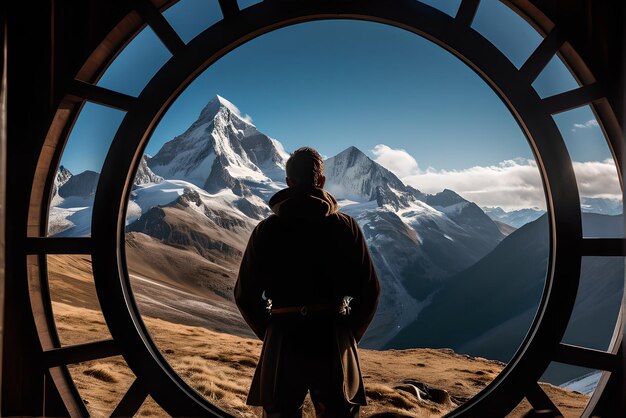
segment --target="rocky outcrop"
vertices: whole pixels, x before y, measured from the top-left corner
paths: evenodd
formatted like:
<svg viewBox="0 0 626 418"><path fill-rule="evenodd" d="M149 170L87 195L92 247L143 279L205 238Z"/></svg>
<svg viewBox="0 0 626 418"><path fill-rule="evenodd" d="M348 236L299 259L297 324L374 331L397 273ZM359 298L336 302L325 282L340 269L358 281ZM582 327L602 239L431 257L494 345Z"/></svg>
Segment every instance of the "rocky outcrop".
<svg viewBox="0 0 626 418"><path fill-rule="evenodd" d="M144 154L140 162L134 182L134 186L152 183L160 183L164 181L163 177L157 175L150 169L148 165L148 161L150 157Z"/></svg>

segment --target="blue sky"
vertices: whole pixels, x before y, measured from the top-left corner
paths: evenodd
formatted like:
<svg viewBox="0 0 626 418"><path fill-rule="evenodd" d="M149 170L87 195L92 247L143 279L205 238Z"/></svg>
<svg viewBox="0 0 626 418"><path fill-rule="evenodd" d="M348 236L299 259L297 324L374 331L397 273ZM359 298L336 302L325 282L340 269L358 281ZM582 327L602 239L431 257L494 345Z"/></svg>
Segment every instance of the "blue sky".
<svg viewBox="0 0 626 418"><path fill-rule="evenodd" d="M311 22L277 30L253 40L231 52L207 69L179 96L157 127L146 151L154 155L163 145L191 125L207 102L217 93L233 102L262 132L281 141L288 152L302 145L314 146L325 156L331 156L354 144L374 158L380 155L370 152L381 143L393 150L404 149L415 161L414 173L436 170L443 172L468 170L473 167L497 167L508 160L525 161L533 158L526 139L505 105L481 78L450 53L420 37L400 29L376 23L344 20ZM88 103L73 130L61 162L74 173L88 169L100 171L108 146L125 113ZM137 96L150 78L171 57L150 28L145 28L118 57L99 82L101 86ZM496 45L519 67L541 41L541 37L516 14L496 0L482 1L473 26ZM555 117L576 161L601 161L611 156L590 108L581 108ZM183 0L164 14L185 42L222 17L216 1ZM533 85L542 97L577 87L576 83L559 59L555 58ZM459 0L425 1L438 6L452 16L458 7Z"/></svg>
<svg viewBox="0 0 626 418"><path fill-rule="evenodd" d="M148 152L155 153L162 144L190 125L211 96L216 92L236 104L243 113L250 115L259 129L282 142L289 151L303 145L315 146L323 154L332 156L351 145L367 150L382 142L397 147L403 147L424 164L445 168L460 167L468 163L483 164L512 156L530 156L529 148L517 125L503 104L482 80L457 59L442 49L423 39L400 29L373 23L350 21L324 21L304 24L279 30L251 41L217 62L196 80L179 99L154 134ZM450 138L458 152L448 152Z"/></svg>

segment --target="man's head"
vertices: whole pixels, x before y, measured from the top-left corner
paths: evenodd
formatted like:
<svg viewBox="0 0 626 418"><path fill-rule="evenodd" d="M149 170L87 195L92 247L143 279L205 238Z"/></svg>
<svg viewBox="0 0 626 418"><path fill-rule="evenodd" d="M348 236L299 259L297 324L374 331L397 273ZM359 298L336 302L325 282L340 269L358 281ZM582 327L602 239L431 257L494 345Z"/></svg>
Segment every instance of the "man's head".
<svg viewBox="0 0 626 418"><path fill-rule="evenodd" d="M317 151L309 147L302 147L293 152L286 164L286 175L287 184L291 187L308 186L323 187L325 182L323 159Z"/></svg>

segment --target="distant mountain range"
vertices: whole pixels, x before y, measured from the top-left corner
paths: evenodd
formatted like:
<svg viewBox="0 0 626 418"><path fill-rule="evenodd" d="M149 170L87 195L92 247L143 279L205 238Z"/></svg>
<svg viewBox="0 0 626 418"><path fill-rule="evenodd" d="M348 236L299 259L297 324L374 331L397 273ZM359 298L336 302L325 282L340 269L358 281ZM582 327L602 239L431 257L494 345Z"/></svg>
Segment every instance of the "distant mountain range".
<svg viewBox="0 0 626 418"><path fill-rule="evenodd" d="M499 207L482 207L482 210L492 219L506 224L515 228L519 228L524 225L537 219L545 213L545 211L537 208L528 208L509 211L506 211ZM584 213L593 213L612 216L623 214L623 206L621 200L602 198L593 198L581 197L581 211Z"/></svg>
<svg viewBox="0 0 626 418"><path fill-rule="evenodd" d="M325 161L326 189L338 199L342 211L355 217L364 233L382 284L382 294L378 311L362 343L367 348L435 346L451 347L461 352L476 353L492 358L508 360L527 330L542 291L547 259L547 223L540 210L531 209L507 213L499 208L482 209L451 190L429 195L403 183L397 176L371 159L358 148L352 146ZM286 186L284 168L288 155L279 141L264 134L242 117L234 105L217 95L204 108L195 122L182 134L165 143L154 157L144 156L139 166L127 210L127 255L130 267L136 275L172 283L181 283L207 297L207 315L226 315L212 322L225 330L244 335L245 324L231 314L236 310L231 295L239 263L249 235L256 224L271 213L266 201ZM61 166L55 182L49 221L49 234L59 236L89 235L94 192L98 181L98 173L86 172L74 175ZM613 277L613 266L598 265ZM595 295L585 303L598 302Z"/></svg>
<svg viewBox="0 0 626 418"><path fill-rule="evenodd" d="M546 212L537 208L529 208L510 211L506 211L499 207L483 207L482 210L492 219L513 227L518 228L537 219L543 215Z"/></svg>

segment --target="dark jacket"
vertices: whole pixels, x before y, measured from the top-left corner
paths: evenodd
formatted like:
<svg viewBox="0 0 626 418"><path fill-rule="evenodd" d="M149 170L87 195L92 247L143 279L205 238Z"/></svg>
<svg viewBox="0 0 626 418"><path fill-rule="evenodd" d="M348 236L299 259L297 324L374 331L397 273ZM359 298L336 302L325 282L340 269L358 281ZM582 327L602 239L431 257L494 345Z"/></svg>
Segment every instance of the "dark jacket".
<svg viewBox="0 0 626 418"><path fill-rule="evenodd" d="M378 279L370 258L363 235L356 221L348 215L338 212L337 202L330 194L319 188L294 189L290 187L275 194L269 203L274 214L259 223L252 233L242 261L235 289L235 299L244 319L264 344L249 393L248 404L268 406L274 403L281 387L281 360L286 354L285 347L294 347L284 339L300 338L298 347L306 347L307 351L329 353L328 360L336 369L345 399L352 403L365 405L365 394L357 354L357 342L361 339L374 315L380 290ZM272 300L274 307L317 305L339 306L343 296L352 295L351 312L349 316L331 315L310 316L289 315L285 317L271 316L267 313L263 293Z"/></svg>

